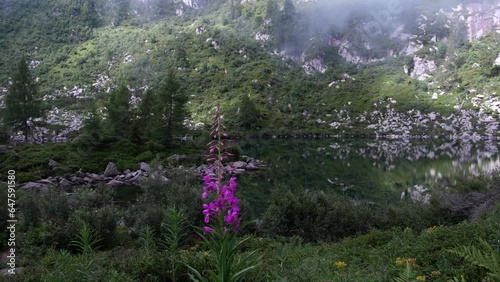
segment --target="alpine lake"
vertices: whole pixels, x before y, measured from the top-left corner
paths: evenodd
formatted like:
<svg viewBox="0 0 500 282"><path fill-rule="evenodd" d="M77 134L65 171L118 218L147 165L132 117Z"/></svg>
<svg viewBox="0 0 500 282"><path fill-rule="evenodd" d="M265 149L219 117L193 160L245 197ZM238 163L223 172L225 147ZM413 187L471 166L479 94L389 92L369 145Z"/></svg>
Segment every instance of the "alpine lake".
<svg viewBox="0 0 500 282"><path fill-rule="evenodd" d="M483 174L487 175L500 167L500 140L464 141L460 140L412 139L404 140L382 139L351 139L334 138L316 140L304 139L238 140L243 155L261 160L267 167L261 170L237 176L238 190L242 198L252 205L257 215L261 215L265 210L274 189L279 185L293 191L298 189L330 191L346 195L359 200L383 203L394 203L410 195L416 189L420 193L427 194L436 189L444 189L457 183L461 178Z"/></svg>
<svg viewBox="0 0 500 282"><path fill-rule="evenodd" d="M395 203L409 197L413 200L415 190L422 195L421 201L435 189L446 189L467 176L488 175L500 168L500 140L463 141L459 140L417 139L398 140L392 139L377 139L332 138L328 139L253 139L236 141L242 156L258 159L266 166L262 169L237 175L238 191L240 198L250 204L256 216L262 216L269 204L273 191L280 186L292 191L307 190L318 190L347 195L358 200L381 203ZM136 186L122 186L116 189L115 202L122 206L129 206L142 193L142 189ZM200 180L200 196L202 184Z"/></svg>

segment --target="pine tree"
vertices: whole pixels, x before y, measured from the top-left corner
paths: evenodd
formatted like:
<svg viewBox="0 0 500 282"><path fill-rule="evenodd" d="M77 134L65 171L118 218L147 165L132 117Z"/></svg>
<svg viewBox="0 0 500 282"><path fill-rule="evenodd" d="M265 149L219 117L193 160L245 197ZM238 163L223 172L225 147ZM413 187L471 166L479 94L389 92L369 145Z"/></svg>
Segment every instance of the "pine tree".
<svg viewBox="0 0 500 282"><path fill-rule="evenodd" d="M149 88L144 94L138 107L134 115L136 116L132 124L131 135L131 139L134 143L139 144L144 144L144 141L154 139L155 131L152 127L152 124L154 120L154 115L153 110L155 103L155 97L154 92Z"/></svg>
<svg viewBox="0 0 500 282"><path fill-rule="evenodd" d="M93 105L89 114L88 118L83 121L83 128L84 132L88 135L95 144L97 144L101 141L103 134L101 123L101 118L98 113L96 109L95 105Z"/></svg>
<svg viewBox="0 0 500 282"><path fill-rule="evenodd" d="M81 16L84 23L90 27L93 28L97 27L99 19L98 18L98 14L94 7L95 5L94 1L89 0L82 2Z"/></svg>
<svg viewBox="0 0 500 282"><path fill-rule="evenodd" d="M172 144L174 132L179 132L183 127L183 122L187 114L186 105L188 98L187 96L179 91L181 86L179 82L175 78L173 72L170 71L165 81L159 89L157 97L157 102L153 110L155 117L157 127L158 125L158 130L161 134L161 139L166 146Z"/></svg>
<svg viewBox="0 0 500 282"><path fill-rule="evenodd" d="M122 22L126 20L129 16L128 14L130 10L130 0L121 0L116 2L117 4L117 12L115 21L115 25L117 26L122 24Z"/></svg>
<svg viewBox="0 0 500 282"><path fill-rule="evenodd" d="M254 104L250 99L248 95L243 95L240 102L239 109L238 120L240 124L243 128L250 129L254 129L258 127L258 122L260 114Z"/></svg>
<svg viewBox="0 0 500 282"><path fill-rule="evenodd" d="M129 107L130 93L126 86L122 85L117 89L113 90L110 94L110 99L107 106L108 112L108 124L111 129L111 133L117 136L124 138L128 138L130 126L131 115Z"/></svg>
<svg viewBox="0 0 500 282"><path fill-rule="evenodd" d="M289 18L293 18L295 15L295 8L292 1L290 0L286 0L284 1L284 5L283 12L285 17Z"/></svg>
<svg viewBox="0 0 500 282"><path fill-rule="evenodd" d="M267 28L269 28L269 32L273 37L274 48L275 47L279 47L280 43L280 37L281 21L280 17L281 17L278 5L276 1L277 0L268 0L267 2L266 15L266 20L271 20L271 25Z"/></svg>
<svg viewBox="0 0 500 282"><path fill-rule="evenodd" d="M274 44L276 48L283 49L289 47L294 44L296 40L294 35L296 22L297 18L297 14L294 6L292 0L285 0L284 3L283 9L281 12L279 9L276 0L268 0L267 4L266 13L266 19L271 19L271 24L269 27L269 31L273 38Z"/></svg>
<svg viewBox="0 0 500 282"><path fill-rule="evenodd" d="M27 142L32 133L33 119L37 118L42 116L41 101L37 99L37 86L33 80L25 58L23 57L20 61L17 68L17 72L13 75L12 82L9 86L5 100L4 123L16 131L21 130L25 138L25 142Z"/></svg>
<svg viewBox="0 0 500 282"><path fill-rule="evenodd" d="M280 38L281 47L289 47L295 44L296 41L295 36L295 29L296 13L295 8L291 0L285 0L284 3L283 13L281 22L282 26L281 34L282 38Z"/></svg>

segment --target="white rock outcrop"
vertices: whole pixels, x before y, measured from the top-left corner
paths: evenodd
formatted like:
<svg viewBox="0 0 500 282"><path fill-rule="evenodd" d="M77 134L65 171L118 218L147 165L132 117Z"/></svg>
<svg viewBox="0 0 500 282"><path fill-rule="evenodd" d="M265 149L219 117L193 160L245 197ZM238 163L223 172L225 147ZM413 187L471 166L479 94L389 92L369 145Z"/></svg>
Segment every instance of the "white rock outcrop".
<svg viewBox="0 0 500 282"><path fill-rule="evenodd" d="M414 67L411 73L411 76L419 80L424 80L429 77L431 76L431 72L435 71L437 67L434 61L425 59L426 58L421 58L415 55L414 60Z"/></svg>

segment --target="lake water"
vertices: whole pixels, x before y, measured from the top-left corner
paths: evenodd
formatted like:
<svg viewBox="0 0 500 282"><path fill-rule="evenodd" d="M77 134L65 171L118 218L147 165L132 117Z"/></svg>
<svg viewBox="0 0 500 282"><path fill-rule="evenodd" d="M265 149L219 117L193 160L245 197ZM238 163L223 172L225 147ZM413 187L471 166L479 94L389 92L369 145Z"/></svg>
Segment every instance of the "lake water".
<svg viewBox="0 0 500 282"><path fill-rule="evenodd" d="M461 178L469 175L488 174L500 167L500 141L494 140L475 142L428 140L384 140L362 139L276 140L260 140L238 141L244 155L262 160L267 165L268 169L238 177L240 194L255 207L258 214L264 211L272 191L276 185L283 185L291 190L302 189L333 191L369 201L397 202L406 189L419 185L431 190L435 187L451 186Z"/></svg>

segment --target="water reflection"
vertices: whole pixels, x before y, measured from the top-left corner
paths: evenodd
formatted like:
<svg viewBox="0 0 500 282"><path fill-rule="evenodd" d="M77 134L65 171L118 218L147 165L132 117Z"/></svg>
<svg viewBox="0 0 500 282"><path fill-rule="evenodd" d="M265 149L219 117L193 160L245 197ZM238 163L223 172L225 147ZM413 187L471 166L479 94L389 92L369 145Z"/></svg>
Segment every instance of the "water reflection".
<svg viewBox="0 0 500 282"><path fill-rule="evenodd" d="M387 140L376 140L365 144L358 142L354 143L346 142L334 142L328 147L334 150L334 159L348 159L354 156L358 155L364 158L368 158L374 161L373 165L380 169L384 169L388 171L398 169L397 164L403 159L414 162L417 169L419 165L426 163L426 159L431 161L430 166L425 174L425 184L437 183L444 179L448 181L455 179L458 177L470 175L478 175L482 173L489 174L494 170L500 168L500 155L498 149L499 142L490 140L478 143L457 141L440 143L436 142L422 142L406 140L401 141ZM317 148L321 151L325 148ZM435 162L437 166L431 166Z"/></svg>
<svg viewBox="0 0 500 282"><path fill-rule="evenodd" d="M401 192L416 185L431 187L436 184L443 185L453 184L461 177L469 175L488 174L500 167L500 154L498 149L500 140L489 140L481 142L440 141L436 140L411 140L330 139L326 140L272 140L239 142L244 154L263 160L268 166L269 170L241 177L243 193L248 195L251 199L263 205L276 184L286 185L289 189L312 189L333 190L356 197L375 201L399 199Z"/></svg>

